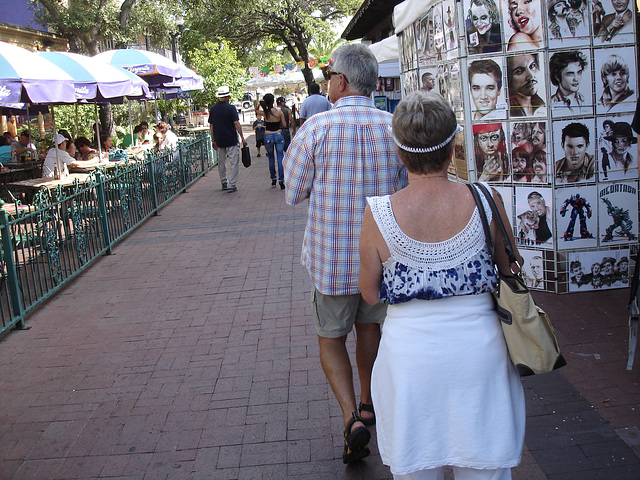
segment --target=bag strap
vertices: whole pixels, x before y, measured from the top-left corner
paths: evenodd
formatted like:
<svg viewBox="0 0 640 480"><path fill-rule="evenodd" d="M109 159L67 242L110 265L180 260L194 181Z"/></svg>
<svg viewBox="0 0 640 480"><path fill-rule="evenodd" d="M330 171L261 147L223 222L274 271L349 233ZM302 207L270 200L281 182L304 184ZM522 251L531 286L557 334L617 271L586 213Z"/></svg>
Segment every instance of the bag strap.
<svg viewBox="0 0 640 480"><path fill-rule="evenodd" d="M514 250L513 246L507 233L506 229L491 193L488 190L482 183L476 182L474 185L480 189L486 198L489 204L493 214L493 218L495 221L503 241L504 246L508 259L510 265L514 264L519 265Z"/></svg>
<svg viewBox="0 0 640 480"><path fill-rule="evenodd" d="M492 258L494 258L494 245L491 233L484 206L479 196L476 185L469 183L467 183L476 203L481 219L485 235L487 247Z"/></svg>

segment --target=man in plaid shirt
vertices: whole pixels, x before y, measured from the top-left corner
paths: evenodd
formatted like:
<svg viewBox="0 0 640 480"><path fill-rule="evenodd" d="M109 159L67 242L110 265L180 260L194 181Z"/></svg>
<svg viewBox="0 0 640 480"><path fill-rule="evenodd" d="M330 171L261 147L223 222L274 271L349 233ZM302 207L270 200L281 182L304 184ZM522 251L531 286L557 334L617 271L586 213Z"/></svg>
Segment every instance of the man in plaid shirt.
<svg viewBox="0 0 640 480"><path fill-rule="evenodd" d="M312 304L319 343L321 364L342 410L345 429L345 446L343 461L350 464L369 455L367 446L370 434L363 424L370 425L376 423L370 393L371 370L377 353L380 336L380 326L386 314L386 305L369 306L362 298L358 289L359 234L367 197L394 193L408 184L406 172L395 152L394 144L387 127L391 124L392 114L376 109L370 95L377 85L378 63L368 47L359 44L341 46L332 55L332 66L325 69L325 76L329 81L329 96L334 105L331 110L314 115L304 123L292 141L284 159L286 203L296 205L309 197L308 218L303 242L301 259L313 279ZM351 365L345 342L355 323L356 331L356 358L361 385L360 402L357 412Z"/></svg>

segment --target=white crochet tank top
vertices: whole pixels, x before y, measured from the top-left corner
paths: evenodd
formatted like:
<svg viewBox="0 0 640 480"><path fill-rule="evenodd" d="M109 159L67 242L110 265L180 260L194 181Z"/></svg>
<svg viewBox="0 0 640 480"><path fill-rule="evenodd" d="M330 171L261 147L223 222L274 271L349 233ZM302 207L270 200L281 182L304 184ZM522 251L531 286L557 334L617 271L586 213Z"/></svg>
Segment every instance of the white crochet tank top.
<svg viewBox="0 0 640 480"><path fill-rule="evenodd" d="M406 235L399 227L394 216L389 195L367 198L378 227L389 249L391 257L383 264L383 276L380 293L380 297L383 302L391 304L407 302L413 299L431 300L460 295L479 294L495 290L497 283L493 262L486 246L485 236L480 215L476 206L468 223L458 234L442 242L428 243L418 241ZM490 224L491 220L491 211L485 199L481 196Z"/></svg>

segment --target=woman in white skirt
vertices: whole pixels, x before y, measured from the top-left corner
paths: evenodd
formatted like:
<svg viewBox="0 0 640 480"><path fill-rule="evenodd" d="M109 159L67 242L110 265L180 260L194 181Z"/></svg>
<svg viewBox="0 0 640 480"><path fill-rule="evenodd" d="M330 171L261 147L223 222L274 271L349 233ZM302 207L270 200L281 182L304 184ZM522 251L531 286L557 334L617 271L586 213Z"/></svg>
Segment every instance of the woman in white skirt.
<svg viewBox="0 0 640 480"><path fill-rule="evenodd" d="M398 154L409 174L409 186L390 196L369 198L361 231L359 287L365 300L372 304L382 301L389 304L377 358L373 370L372 393L377 419L378 444L383 462L390 466L395 480L442 480L444 466L452 466L456 480L511 480L511 468L519 464L524 440L525 404L520 378L509 357L491 294L498 284L478 210L467 185L449 180L447 171L454 149L454 137L461 129L449 104L438 94L415 92L399 103L394 113L392 132ZM503 249L496 249L496 260L499 268L506 273L511 269ZM494 238L498 238L489 206L484 203ZM502 201L497 201L504 225L510 225ZM502 200L494 190L495 200Z"/></svg>

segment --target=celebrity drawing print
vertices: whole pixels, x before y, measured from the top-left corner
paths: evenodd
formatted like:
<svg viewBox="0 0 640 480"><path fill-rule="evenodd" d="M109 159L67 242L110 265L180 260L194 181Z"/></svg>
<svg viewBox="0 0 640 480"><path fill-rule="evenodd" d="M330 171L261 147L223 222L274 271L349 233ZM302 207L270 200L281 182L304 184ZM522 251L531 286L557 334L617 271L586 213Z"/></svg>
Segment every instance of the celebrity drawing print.
<svg viewBox="0 0 640 480"><path fill-rule="evenodd" d="M593 119L586 119L579 122L554 122L554 137L556 157L564 155L555 162L555 180L556 184L576 183L595 180L596 163L591 138L591 132L595 131Z"/></svg>
<svg viewBox="0 0 640 480"><path fill-rule="evenodd" d="M523 259L523 267L521 271L521 274L525 281L527 287L535 289L545 289L544 280L544 266L543 253L539 251L520 249L519 252Z"/></svg>
<svg viewBox="0 0 640 480"><path fill-rule="evenodd" d="M632 179L638 177L637 148L632 147L637 144L637 139L628 121L613 121L616 120L630 120L630 117L613 117L604 119L601 128L599 125L598 143L599 157L600 161L599 176L600 181Z"/></svg>
<svg viewBox="0 0 640 480"><path fill-rule="evenodd" d="M474 143L474 150L476 169L478 176L478 181L493 182L504 182L509 180L509 160L506 148L506 140L503 126L500 122L491 124L483 124L473 125Z"/></svg>
<svg viewBox="0 0 640 480"><path fill-rule="evenodd" d="M596 38L601 44L605 44L629 42L633 42L633 21L634 15L630 8L630 0L593 0L593 31Z"/></svg>
<svg viewBox="0 0 640 480"><path fill-rule="evenodd" d="M467 14L465 21L465 26L468 50L470 54L480 54L498 52L502 50L502 38L500 17L498 8L494 0L471 0L464 3Z"/></svg>
<svg viewBox="0 0 640 480"><path fill-rule="evenodd" d="M507 107L502 84L503 76L503 68L494 59L483 59L470 62L468 69L468 75L470 95L473 102L473 120L482 120L505 119Z"/></svg>
<svg viewBox="0 0 640 480"><path fill-rule="evenodd" d="M618 250L607 250L591 252L575 252L569 253L568 264L568 273L569 292L574 292L629 287L629 264L630 252L628 248Z"/></svg>
<svg viewBox="0 0 640 480"><path fill-rule="evenodd" d="M634 46L614 49L595 50L596 72L600 73L601 82L597 82L596 91L597 101L596 114L607 114L627 112L633 112L635 108L635 91L631 88L637 80L634 61L628 62L624 59L635 59L635 53Z"/></svg>
<svg viewBox="0 0 640 480"><path fill-rule="evenodd" d="M510 111L510 117L541 116L546 116L547 112L545 103L544 74L540 60L539 54L537 52L514 55L507 57L507 71Z"/></svg>
<svg viewBox="0 0 640 480"><path fill-rule="evenodd" d="M546 133L546 122L530 122L528 123L512 123L511 134L512 182L544 183L549 183L547 172Z"/></svg>
<svg viewBox="0 0 640 480"><path fill-rule="evenodd" d="M636 241L638 234L638 217L637 182L624 181L600 184L598 193L599 203L599 229L600 245L605 246L617 244L625 244Z"/></svg>
<svg viewBox="0 0 640 480"><path fill-rule="evenodd" d="M557 249L570 249L592 247L596 247L598 243L597 238L597 213L598 205L596 185L574 186L555 190L556 222L558 236Z"/></svg>
<svg viewBox="0 0 640 480"><path fill-rule="evenodd" d="M542 45L543 36L542 21L540 13L541 9L540 0L508 0L508 8L505 9L507 22L511 29L511 34L507 42L507 51L517 51L539 49Z"/></svg>
<svg viewBox="0 0 640 480"><path fill-rule="evenodd" d="M560 47L585 45L589 45L589 29L588 12L586 0L549 0L547 3L547 10L549 45L551 47Z"/></svg>
<svg viewBox="0 0 640 480"><path fill-rule="evenodd" d="M516 240L519 246L528 246L548 249L553 247L553 212L551 206L551 200L552 196L550 188L538 187L533 188L527 187L516 187Z"/></svg>
<svg viewBox="0 0 640 480"><path fill-rule="evenodd" d="M575 50L570 51L562 51L552 54L549 61L549 77L552 85L556 87L555 93L550 98L553 117L563 117L577 115L593 115L593 110L591 72L587 58L582 52Z"/></svg>

